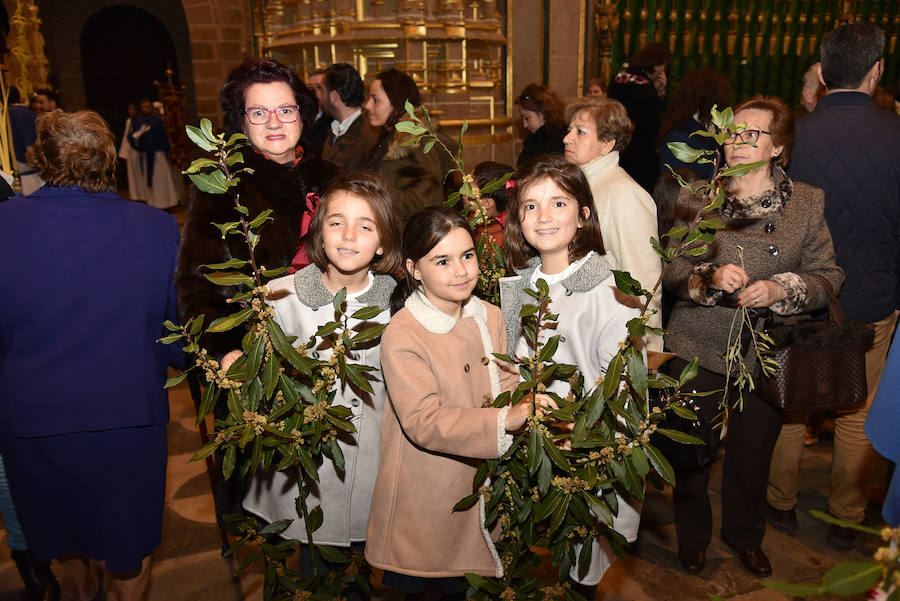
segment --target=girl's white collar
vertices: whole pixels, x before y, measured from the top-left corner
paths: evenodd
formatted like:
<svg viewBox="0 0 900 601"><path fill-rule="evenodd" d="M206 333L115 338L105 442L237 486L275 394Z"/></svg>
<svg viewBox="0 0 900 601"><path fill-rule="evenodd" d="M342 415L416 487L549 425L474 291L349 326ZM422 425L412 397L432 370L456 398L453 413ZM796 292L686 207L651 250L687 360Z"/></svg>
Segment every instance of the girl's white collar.
<svg viewBox="0 0 900 601"><path fill-rule="evenodd" d="M419 288L408 297L404 305L418 322L429 332L435 334L444 334L449 333L460 319L471 317L478 319L486 320L487 313L482 301L473 295L464 303L461 317L457 318L447 314L436 307Z"/></svg>

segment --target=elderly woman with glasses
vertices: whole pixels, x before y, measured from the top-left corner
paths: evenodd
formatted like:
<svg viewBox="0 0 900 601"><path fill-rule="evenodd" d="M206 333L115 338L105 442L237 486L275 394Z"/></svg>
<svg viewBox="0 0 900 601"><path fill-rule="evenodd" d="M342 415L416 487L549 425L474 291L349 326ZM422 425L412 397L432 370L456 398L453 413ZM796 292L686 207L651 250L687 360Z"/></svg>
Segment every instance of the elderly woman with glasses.
<svg viewBox="0 0 900 601"><path fill-rule="evenodd" d="M252 147L242 151L244 163L254 173L243 173L237 189L242 203L253 216L265 209L273 209L274 223L267 225L255 250L256 263L271 269L289 265L297 252L303 215L314 211L315 203L307 199L308 193L320 193L338 173L339 167L318 157L300 144L301 133L315 120L317 102L315 97L292 69L272 59L249 59L233 70L222 87L219 99L228 133L244 133ZM237 216L230 197L207 194L195 189L184 230L184 239L180 253L176 283L178 289L179 307L185 317L204 314L208 325L213 319L234 313L234 307L225 302L236 290L212 284L202 276L199 265L224 262L233 257L249 259L246 243L233 235L223 240L220 230L212 224L233 221ZM200 343L217 359L227 354L226 364L239 354L243 332L240 328L202 338Z"/></svg>
<svg viewBox="0 0 900 601"><path fill-rule="evenodd" d="M736 107L734 121L746 127L724 144L725 163L730 167L760 161L764 164L741 176L726 179L724 205L706 215L723 221L727 227L718 231L714 242L699 256L682 255L674 260L663 281L676 298L666 336L666 346L678 356L672 362L672 373L677 375L692 357L699 357L700 371L689 387L699 392L724 389L726 368L722 355L728 345L730 327L738 307L772 312L776 318L807 313L826 306L828 295L815 275L824 277L836 293L843 281L843 272L836 264L830 232L824 220L824 195L821 190L789 179L785 172L793 140L794 113L781 99L757 96ZM728 421L722 488L722 539L740 558L746 569L759 578L771 575L772 568L761 546L766 524L766 488L770 460L782 423L782 414L751 391L743 391L743 409L732 412ZM705 552L712 535L712 514L707 489L713 448L702 460L676 464L676 484L673 495L679 561L687 572L698 573L704 568ZM682 190L678 202L687 221L706 205L708 199L692 197L689 190ZM696 398L707 424L717 415L721 394ZM736 400L738 391L729 390L729 402Z"/></svg>

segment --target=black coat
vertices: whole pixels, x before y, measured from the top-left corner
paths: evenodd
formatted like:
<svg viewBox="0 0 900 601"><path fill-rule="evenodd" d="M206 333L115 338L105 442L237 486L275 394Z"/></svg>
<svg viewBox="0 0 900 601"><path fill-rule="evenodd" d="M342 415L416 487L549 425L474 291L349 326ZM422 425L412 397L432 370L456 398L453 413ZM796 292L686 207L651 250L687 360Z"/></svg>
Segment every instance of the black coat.
<svg viewBox="0 0 900 601"><path fill-rule="evenodd" d="M856 92L837 92L820 99L814 111L797 122L796 136L789 173L793 179L821 188L825 193L825 217L831 231L838 264L846 272L846 280L839 297L847 318L870 322L881 320L900 307L900 169L900 117L878 108L867 94Z"/></svg>
<svg viewBox="0 0 900 601"><path fill-rule="evenodd" d="M630 120L634 123L634 130L630 143L620 154L620 166L627 171L632 178L646 190L652 193L658 174L657 138L661 120L660 115L662 102L653 83L643 70L625 70L615 76L609 87L608 96L622 103L626 109Z"/></svg>
<svg viewBox="0 0 900 601"><path fill-rule="evenodd" d="M248 208L251 219L264 209L272 209L274 221L264 227L254 254L259 265L270 269L289 265L298 248L301 218L306 208L305 199L308 192L322 193L327 186L340 172L339 166L316 157L303 159L293 168L267 159L248 148L243 151L244 163L255 171L252 175L244 174L237 187L242 205ZM223 240L219 229L211 224L235 221L239 216L229 195L208 195L195 189L184 229L176 276L179 310L183 318L204 314L206 326L214 319L236 312L237 306L225 302L237 289L213 284L203 277L199 265L224 262L233 257L249 259L248 249L241 236L230 235ZM209 334L200 341L212 356L218 357L234 349L238 349L245 330L237 328L228 332Z"/></svg>
<svg viewBox="0 0 900 601"><path fill-rule="evenodd" d="M545 123L536 131L528 135L523 141L523 146L517 161L517 167L534 157L544 154L549 154L561 156L564 155L564 148L563 139L567 132L563 129L555 129Z"/></svg>

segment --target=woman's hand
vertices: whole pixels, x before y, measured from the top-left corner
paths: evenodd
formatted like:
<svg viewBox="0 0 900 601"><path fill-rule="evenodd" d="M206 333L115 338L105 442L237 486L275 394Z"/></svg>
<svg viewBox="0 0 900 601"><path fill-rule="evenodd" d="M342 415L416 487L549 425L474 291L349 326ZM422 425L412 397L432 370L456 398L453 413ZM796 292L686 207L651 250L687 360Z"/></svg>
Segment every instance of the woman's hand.
<svg viewBox="0 0 900 601"><path fill-rule="evenodd" d="M506 416L505 423L505 429L509 432L518 430L524 425L529 415L531 403L530 398L526 398L510 409ZM537 394L535 398L537 399L536 415L541 416L545 414L549 410L554 410L558 409L558 405L547 394Z"/></svg>
<svg viewBox="0 0 900 601"><path fill-rule="evenodd" d="M711 280L710 287L724 292L730 294L738 290L743 286L749 285L749 278L746 272L742 267L729 263L717 269L714 273Z"/></svg>
<svg viewBox="0 0 900 601"><path fill-rule="evenodd" d="M243 352L240 350L232 350L222 357L220 364L220 368L226 371L226 372L235 361L242 356Z"/></svg>
<svg viewBox="0 0 900 601"><path fill-rule="evenodd" d="M767 307L787 297L787 292L782 286L775 282L770 280L758 280L744 289L738 297L738 302L739 306L752 308Z"/></svg>

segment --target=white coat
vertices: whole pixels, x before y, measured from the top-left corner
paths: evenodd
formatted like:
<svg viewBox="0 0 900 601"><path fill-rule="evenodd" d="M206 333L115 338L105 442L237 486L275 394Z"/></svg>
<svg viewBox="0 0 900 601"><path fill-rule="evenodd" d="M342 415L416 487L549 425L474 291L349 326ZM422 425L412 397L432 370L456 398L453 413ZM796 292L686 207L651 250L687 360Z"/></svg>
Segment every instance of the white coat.
<svg viewBox="0 0 900 601"><path fill-rule="evenodd" d="M352 542L365 541L371 500L379 463L379 445L382 416L385 400L385 388L379 372L371 372L377 379L371 381L374 395L355 390L349 386L342 388L339 380L333 405L349 406L357 433L347 434L338 440L346 462L344 472L339 473L327 457L319 469L319 483L307 482L312 489L306 504L311 508L321 504L324 515L323 525L313 533L314 543L347 547ZM312 264L297 272L269 282L271 292L286 291L291 294L270 303L276 314L275 318L286 334L299 336L294 346L304 345L320 326L334 320L333 294L325 288L320 269ZM297 514L295 500L299 495L296 479L290 474L272 469L260 472L250 480L243 502L244 508L270 522L285 519L295 520L281 536L307 542L305 524ZM395 286L394 278L384 275L375 275L368 289L347 301L347 315L365 306L377 306L385 309L381 314L365 322L349 319L349 327L357 331L389 320L389 297ZM354 363L380 368L380 338L354 352ZM332 355L330 347L320 344L307 352L315 358L326 360Z"/></svg>
<svg viewBox="0 0 900 601"><path fill-rule="evenodd" d="M559 316L554 331L543 331L539 336L542 341L553 335L562 336L553 360L559 363L576 365L585 378L585 391L595 388L598 378L605 374L610 360L618 350L618 344L628 337L626 322L640 314L639 310L624 304L631 299L617 289L610 265L605 256L592 252L559 274L541 276L549 285L551 302L548 309ZM523 293L526 288L534 289L540 263L539 259L533 259L527 268L512 276L500 279L501 304L511 346L521 356L526 356L530 351L521 332L519 309L532 298ZM578 565L570 569L570 577L586 585L597 585L616 557L606 539L602 537L593 543L591 564L584 578L578 579ZM640 519L641 503L619 497L618 512L613 521L613 528L630 542L636 540ZM563 396L569 393L569 384L563 381L554 381L547 390Z"/></svg>
<svg viewBox="0 0 900 601"><path fill-rule="evenodd" d="M658 280L662 270L662 262L650 244L651 237L658 237L657 213L656 206L651 196L620 167L618 151L613 151L582 166L594 199L594 204L600 224L604 246L614 268L629 272L646 290L651 290ZM647 325L662 328L661 287L649 308L657 311ZM647 350L662 351L664 341L658 336L647 336Z"/></svg>

